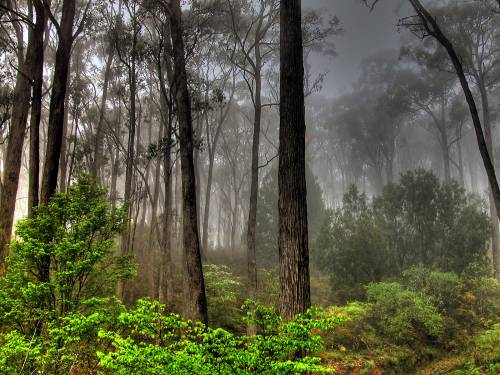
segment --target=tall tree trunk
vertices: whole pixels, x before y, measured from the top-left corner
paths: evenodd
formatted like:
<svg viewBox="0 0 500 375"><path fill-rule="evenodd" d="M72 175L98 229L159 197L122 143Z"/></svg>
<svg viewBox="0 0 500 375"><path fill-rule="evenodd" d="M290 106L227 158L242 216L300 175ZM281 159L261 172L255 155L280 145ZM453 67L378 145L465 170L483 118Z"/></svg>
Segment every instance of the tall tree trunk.
<svg viewBox="0 0 500 375"><path fill-rule="evenodd" d="M286 320L292 319L296 314L303 313L311 305L310 290L308 236L305 166L305 123L303 51L301 21L301 0L282 0L280 6L280 53L281 57L280 82L279 182L279 252L280 274L280 312Z"/></svg>
<svg viewBox="0 0 500 375"><path fill-rule="evenodd" d="M174 76L175 81L174 90L177 106L177 114L179 122L179 129L182 179L183 213L183 240L185 259L185 275L186 285L184 289L185 297L185 317L207 323L207 307L197 222L198 218L197 214L195 176L193 157L193 134L191 106L188 88L182 31L182 14L179 0L172 0L170 4L170 27L172 40L174 63Z"/></svg>
<svg viewBox="0 0 500 375"><path fill-rule="evenodd" d="M68 164L69 159L68 156L71 145L70 142L68 146L68 134L69 114L70 110L69 101L69 90L67 88L64 101L64 114L62 140L59 166L60 170L59 177L59 191L64 192L66 191L66 187ZM72 114L73 119L72 124L72 129L70 129L70 139L75 127L75 120L76 112L78 111L76 102L72 104L74 104ZM71 58L70 60L68 70L68 76L67 81L69 86L71 82ZM78 57L74 60L78 61L80 54L80 50L76 53ZM75 75L80 74L76 70Z"/></svg>
<svg viewBox="0 0 500 375"><path fill-rule="evenodd" d="M99 174L99 169L101 168L103 161L103 134L107 100L109 84L111 75L111 70L115 51L114 44L110 41L108 48L105 69L104 73L103 90L101 98L100 107L99 120L97 125L94 143L94 162L91 169L91 174L93 178L97 178Z"/></svg>
<svg viewBox="0 0 500 375"><path fill-rule="evenodd" d="M62 7L62 16L60 24L60 30L58 33L59 40L57 49L52 90L51 94L49 120L47 136L47 142L41 187L40 203L46 206L51 196L56 192L59 169L59 164L63 139L64 127L65 101L68 83L68 75L71 56L72 45L74 40L73 33L73 26L75 14L76 0L64 0Z"/></svg>
<svg viewBox="0 0 500 375"><path fill-rule="evenodd" d="M165 72L171 90L174 83L174 76L171 59L169 55L172 49L171 41L167 24L163 24L163 33L165 45L163 48L162 54L158 61L158 75L160 83L160 98L161 116L163 123L163 132L164 148L163 153L164 187L165 194L164 201L164 214L162 242L160 257L158 280L158 295L160 302L170 306L173 305L174 288L172 254L172 218L173 204L172 197L173 177L172 173L173 169L172 161L173 135L173 122L174 118L171 91L168 91L165 79Z"/></svg>
<svg viewBox="0 0 500 375"><path fill-rule="evenodd" d="M62 15L58 35L59 39L56 54L53 83L51 95L47 142L41 187L40 200L40 205L47 205L57 188L57 184L59 169L59 164L64 131L64 125L65 103L68 81L68 75L71 56L72 45L74 40L73 31L73 26L75 14L76 0L64 0L62 7ZM41 260L40 275L40 281L49 281L50 263L50 257L45 257Z"/></svg>
<svg viewBox="0 0 500 375"><path fill-rule="evenodd" d="M256 231L258 198L259 176L259 152L260 142L261 120L262 109L261 92L262 83L261 80L261 59L260 44L256 42L255 51L255 75L254 116L253 137L252 144L250 194L247 233L247 264L249 295L250 299L255 300L257 292L257 274L256 251ZM254 333L253 327L249 327L249 333Z"/></svg>
<svg viewBox="0 0 500 375"><path fill-rule="evenodd" d="M38 52L38 56L34 62L33 94L32 98L30 124L29 170L28 213L29 218L33 216L33 208L38 206L39 200L40 156L40 126L42 110L43 72L45 46L44 41L44 36L48 21L43 2L40 0L33 0L36 13L36 17L33 40L34 44L33 48ZM47 1L47 5L50 6L51 1Z"/></svg>
<svg viewBox="0 0 500 375"><path fill-rule="evenodd" d="M133 38L131 56L131 62L128 68L130 92L129 130L128 139L126 163L124 198L125 203L128 205L128 222L126 232L122 235L121 248L122 255L128 254L130 251L130 243L132 230L130 221L132 217L133 209L132 195L133 177L135 157L136 127L137 116L136 115L136 96L137 92L136 61L136 51L138 32L137 20L133 16ZM119 286L118 289L118 295L123 295L123 288Z"/></svg>
<svg viewBox="0 0 500 375"><path fill-rule="evenodd" d="M211 195L213 180L213 173L215 158L219 140L222 130L224 124L230 109L234 95L236 82L235 81L235 76L233 73L233 80L230 98L224 111L220 108L220 117L211 145L209 138L209 124L208 117L205 118L206 122L207 145L209 156L209 164L207 177L204 212L203 219L203 227L202 248L205 253L208 251L208 226L210 218L210 213Z"/></svg>
<svg viewBox="0 0 500 375"><path fill-rule="evenodd" d="M448 144L448 138L446 130L446 128L445 128L440 131L441 137L440 144L441 146L443 162L444 170L444 178L446 182L450 182L451 180L451 169L450 156L450 152Z"/></svg>
<svg viewBox="0 0 500 375"><path fill-rule="evenodd" d="M172 118L171 112L169 109L165 120L164 127L165 137L167 144L165 148L163 157L164 175L164 188L165 192L164 205L164 215L161 258L160 265L159 281L158 285L159 289L159 298L162 303L171 305L173 300L173 286L172 241L172 158L171 156L172 152L171 141L173 133ZM166 104L163 97L164 105L166 109Z"/></svg>
<svg viewBox="0 0 500 375"><path fill-rule="evenodd" d="M211 152L209 156L209 163L207 177L207 181L205 195L205 203L203 217L202 245L203 252L206 255L208 251L208 226L210 215L211 191L212 188L213 172L215 153Z"/></svg>
<svg viewBox="0 0 500 375"><path fill-rule="evenodd" d="M12 231L21 164L24 140L31 96L31 79L34 73L34 67L35 61L39 59L40 49L36 49L36 42L37 38L33 30L29 30L29 38L26 53L24 57L23 38L23 30L19 21L13 21L12 24L16 32L18 41L18 70L14 92L14 102L12 113L10 132L8 140L7 152L5 157L2 184L2 193L0 199L0 277L5 273L5 258L8 253L8 245ZM13 5L8 0L7 4L10 9Z"/></svg>

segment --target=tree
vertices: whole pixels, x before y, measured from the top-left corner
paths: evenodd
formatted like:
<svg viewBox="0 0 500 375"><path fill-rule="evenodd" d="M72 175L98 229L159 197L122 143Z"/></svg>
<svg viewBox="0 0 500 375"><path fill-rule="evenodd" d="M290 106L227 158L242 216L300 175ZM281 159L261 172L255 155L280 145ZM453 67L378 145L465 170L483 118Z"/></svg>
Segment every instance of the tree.
<svg viewBox="0 0 500 375"><path fill-rule="evenodd" d="M356 298L363 299L365 285L371 282L379 282L398 277L404 270L417 265L446 272L464 273L475 264L485 265L489 233L487 214L481 204L476 198L466 195L465 191L454 181L440 183L436 176L423 170L418 170L403 174L398 184L387 185L382 193L371 201L354 187L344 196L342 207L330 212L314 245L313 259L319 268L330 275L332 288L337 298L343 302Z"/></svg>
<svg viewBox="0 0 500 375"><path fill-rule="evenodd" d="M478 145L479 150L488 179L489 186L491 190L492 199L497 212L497 217L500 218L500 188L498 182L491 152L485 139L485 135L474 96L470 88L462 61L453 43L445 34L440 27L438 22L419 0L408 0L416 13L416 17L411 17L403 20L402 25L407 27L421 38L432 37L444 48L458 77L462 89L470 111ZM365 4L369 5L372 10L379 0L363 0Z"/></svg>
<svg viewBox="0 0 500 375"><path fill-rule="evenodd" d="M261 131L261 120L263 107L262 98L262 86L263 70L266 63L274 49L271 33L278 15L278 2L274 0L259 0L255 7L252 1L244 5L250 9L251 15L248 20L246 13L236 14L234 0L228 0L230 15L231 30L235 39L235 43L238 53L232 55L232 61L241 71L245 82L249 90L254 111L253 126L252 152L250 174L250 191L248 217L246 238L249 291L250 298L255 299L257 286L256 249L256 237L257 207L259 184L259 154Z"/></svg>
<svg viewBox="0 0 500 375"><path fill-rule="evenodd" d="M23 29L21 20L27 20L27 18L19 18L19 13L14 11L12 1L7 1L5 5L10 11L9 16L17 38L17 58L18 62L16 84L13 95L14 97L10 131L2 182L2 194L0 198L0 277L5 272L5 258L8 252L7 247L11 235L14 218L14 214L19 178L25 133L32 91L31 82L35 77L39 86L39 65L43 58L43 44L39 43L43 36L45 29L44 15L37 1L35 25L29 23L28 38L28 44L25 51L24 46ZM36 95L40 94L36 90Z"/></svg>
<svg viewBox="0 0 500 375"><path fill-rule="evenodd" d="M47 133L47 143L41 184L40 201L41 205L47 204L51 196L56 192L59 170L59 163L61 155L61 149L63 141L65 108L65 101L68 84L68 74L73 44L84 28L89 8L90 2L87 3L78 26L74 32L76 9L76 0L64 0L61 11L62 15L59 23L50 10L46 7L49 17L57 30L58 42L50 102L49 123Z"/></svg>
<svg viewBox="0 0 500 375"><path fill-rule="evenodd" d="M257 256L257 265L262 268L272 268L277 267L279 263L278 254L278 227L279 223L278 202L279 198L278 191L278 163L274 162L263 176L259 193L257 224L256 232ZM315 241L320 231L324 221L324 216L326 212L325 205L323 201L323 193L317 178L314 174L309 163L306 164L306 187L308 192L307 201L309 244Z"/></svg>
<svg viewBox="0 0 500 375"><path fill-rule="evenodd" d="M201 253L198 228L198 221L194 166L193 157L193 133L190 97L188 89L182 22L182 15L180 0L172 0L169 7L170 27L173 51L174 69L174 91L177 107L177 115L179 123L179 137L181 157L183 210L183 241L185 256L185 278L186 284L184 290L186 317L206 323L207 319L207 306L201 258Z"/></svg>
<svg viewBox="0 0 500 375"><path fill-rule="evenodd" d="M305 166L305 118L304 95L304 71L301 16L301 0L283 0L280 4L280 106L279 163L279 235L280 281L280 311L285 319L290 320L297 314L302 313L311 305L310 288L308 235Z"/></svg>
<svg viewBox="0 0 500 375"><path fill-rule="evenodd" d="M40 125L42 112L43 78L44 56L45 45L44 44L44 33L47 27L48 18L43 1L39 0L35 0L33 3L36 13L36 17L34 33L34 47L38 52L38 56L34 65L33 87L33 91L31 107L30 128L29 170L28 214L29 217L33 216L33 208L38 206L39 198L39 189L40 155L39 151L40 147ZM50 7L51 0L45 3Z"/></svg>

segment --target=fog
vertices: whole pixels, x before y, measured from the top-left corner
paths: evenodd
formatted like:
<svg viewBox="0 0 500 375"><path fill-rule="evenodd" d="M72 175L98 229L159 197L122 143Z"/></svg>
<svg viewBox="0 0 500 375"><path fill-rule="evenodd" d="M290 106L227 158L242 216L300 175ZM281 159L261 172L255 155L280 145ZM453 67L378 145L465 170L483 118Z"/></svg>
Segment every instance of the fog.
<svg viewBox="0 0 500 375"><path fill-rule="evenodd" d="M499 186L500 18L497 0L187 0L51 1L0 0L0 374L104 373L115 374L282 374L334 372L342 374L495 374L500 370L500 190Z"/></svg>

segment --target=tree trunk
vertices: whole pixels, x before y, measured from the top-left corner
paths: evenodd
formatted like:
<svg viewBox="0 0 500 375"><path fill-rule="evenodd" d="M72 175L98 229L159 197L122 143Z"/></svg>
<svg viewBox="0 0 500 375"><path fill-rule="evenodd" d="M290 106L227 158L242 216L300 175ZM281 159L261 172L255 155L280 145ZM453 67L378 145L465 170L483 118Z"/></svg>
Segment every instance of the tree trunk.
<svg viewBox="0 0 500 375"><path fill-rule="evenodd" d="M255 49L255 75L254 112L254 120L251 162L251 170L250 193L247 234L247 264L249 295L250 299L255 300L257 293L257 274L256 251L256 231L259 181L259 153L262 109L261 100L261 56L259 43L257 43ZM249 333L255 333L253 327L249 327Z"/></svg>
<svg viewBox="0 0 500 375"><path fill-rule="evenodd" d="M446 182L450 182L451 180L451 170L450 155L448 143L448 138L445 126L444 128L440 130L441 138L440 142L442 153L443 162L444 170L444 178Z"/></svg>
<svg viewBox="0 0 500 375"><path fill-rule="evenodd" d="M68 146L68 134L69 114L70 110L69 101L69 90L67 88L64 101L64 113L62 141L61 147L59 167L60 168L59 181L59 191L64 192L66 191L67 172L68 162L68 155L71 144L70 142ZM72 115L73 119L72 123L72 127L70 130L70 139L75 127L75 118L77 110L77 104L73 102L73 111ZM67 81L69 86L71 82L71 58L70 60L68 70L68 76ZM77 56L75 60L78 61L81 51L78 51ZM75 75L80 74L76 70Z"/></svg>
<svg viewBox="0 0 500 375"><path fill-rule="evenodd" d="M173 301L173 286L172 243L172 167L172 160L171 156L172 152L171 141L173 133L172 118L170 109L164 125L165 138L168 142L165 148L163 157L164 171L164 188L165 192L164 209L164 213L162 250L160 263L159 284L158 282L159 292L159 299L163 304L171 305Z"/></svg>
<svg viewBox="0 0 500 375"><path fill-rule="evenodd" d="M301 22L301 0L282 0L280 6L281 16L280 29L280 52L281 56L280 83L279 185L279 240L280 286L280 311L285 320L290 320L297 314L305 312L311 303L310 294L308 234L305 165L305 125L303 52Z"/></svg>
<svg viewBox="0 0 500 375"><path fill-rule="evenodd" d="M137 28L137 22L134 16L133 18L133 38L131 54L131 62L128 68L130 92L129 130L128 138L126 164L124 196L124 200L128 207L128 216L126 232L122 235L121 248L122 255L129 254L130 251L131 229L130 221L132 217L133 207L132 196L133 174L133 170L135 159L136 125L137 118L136 113L137 76L136 78L136 55L137 37L138 33ZM123 288L119 287L118 288L119 295L123 294Z"/></svg>
<svg viewBox="0 0 500 375"><path fill-rule="evenodd" d="M64 0L62 7L62 16L60 25L59 40L57 49L52 90L51 94L49 120L47 136L47 142L41 188L40 203L46 206L51 196L56 192L64 128L65 101L68 83L68 76L73 40L73 26L75 14L75 0Z"/></svg>
<svg viewBox="0 0 500 375"><path fill-rule="evenodd" d="M197 223L198 217L196 203L196 197L195 174L193 158L193 133L191 107L187 81L182 30L182 14L179 0L172 0L170 6L170 27L172 40L174 63L174 76L175 81L174 90L177 106L177 114L179 122L179 134L181 161L183 208L183 240L185 259L185 273L186 287L184 287L185 317L207 324L207 307Z"/></svg>
<svg viewBox="0 0 500 375"><path fill-rule="evenodd" d="M73 33L73 26L75 14L75 0L64 0L62 7L62 14L60 26L60 30L58 34L59 39L56 54L53 83L51 95L50 106L49 121L47 135L47 142L41 187L40 200L40 205L47 205L50 199L56 191L59 169L59 164L64 131L64 127L65 101L68 83L68 77L72 45L74 40ZM40 274L40 281L49 281L50 265L50 257L46 256L41 259Z"/></svg>
<svg viewBox="0 0 500 375"><path fill-rule="evenodd" d="M45 47L44 40L44 36L48 21L43 2L40 0L33 0L36 13L36 21L34 31L34 44L33 48L37 51L37 57L34 62L34 67L33 92L31 108L30 131L29 168L28 216L33 218L33 208L38 206L39 200L40 156L40 126L42 110L43 82L43 67ZM50 6L51 1L47 1L47 5Z"/></svg>
<svg viewBox="0 0 500 375"><path fill-rule="evenodd" d="M10 132L8 140L7 151L4 162L4 167L2 183L2 193L0 199L0 277L5 273L5 258L8 253L8 245L11 236L14 218L17 191L18 187L24 140L31 96L31 84L30 80L34 73L35 63L38 59L41 51L35 47L37 38L34 31L30 30L28 44L26 52L26 57L24 57L23 38L23 32L22 27L17 20L12 23L16 32L18 40L18 70L14 92L14 102L12 113ZM7 4L10 9L11 7L10 0Z"/></svg>
<svg viewBox="0 0 500 375"><path fill-rule="evenodd" d="M114 57L115 49L113 43L110 42L108 46L107 56L104 74L103 90L101 98L100 107L99 119L96 130L94 145L94 162L91 169L91 174L93 178L97 178L99 174L99 170L103 162L102 158L103 152L103 133L104 123L106 111L106 105L112 64Z"/></svg>

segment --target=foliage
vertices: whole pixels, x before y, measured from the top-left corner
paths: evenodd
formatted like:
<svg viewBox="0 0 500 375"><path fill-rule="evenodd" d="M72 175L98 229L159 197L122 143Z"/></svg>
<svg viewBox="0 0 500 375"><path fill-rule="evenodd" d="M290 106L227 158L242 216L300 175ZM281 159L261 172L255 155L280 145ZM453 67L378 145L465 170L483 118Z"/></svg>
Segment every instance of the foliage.
<svg viewBox="0 0 500 375"><path fill-rule="evenodd" d="M366 195L358 193L356 187L351 187L350 191L344 196L344 206L340 209L328 212L324 222L314 246L314 260L318 267L331 275L333 289L339 299L343 301L351 299L362 299L365 293L363 286L371 281L381 281L386 271L392 268L388 262L392 258L387 254L388 248L382 229L378 223L372 209L368 204Z"/></svg>
<svg viewBox="0 0 500 375"><path fill-rule="evenodd" d="M247 321L251 321L261 329L258 335L250 337L235 335L220 328L214 329L190 322L181 320L178 315L162 315L163 307L159 303L141 299L133 310L118 315L118 331L102 331L98 334L102 340L111 342L113 349L107 352L99 352L100 365L115 374L128 374L132 373L151 374L173 373L178 374L249 374L253 373L272 374L305 373L311 371L328 372L327 368L321 364L319 358L310 356L296 357L297 353L314 353L322 348L321 337L313 331L320 329L333 329L343 319L326 317L316 311L311 311L285 324L278 315L275 309L247 302L248 312Z"/></svg>
<svg viewBox="0 0 500 375"><path fill-rule="evenodd" d="M400 183L387 186L381 196L375 199L373 205L384 225L393 251L396 255L398 271L420 264L430 268L437 268L443 271L463 272L472 262L484 262L490 233L488 217L484 208L474 197L467 196L464 190L454 181L441 183L433 173L421 169L401 175Z"/></svg>
<svg viewBox="0 0 500 375"><path fill-rule="evenodd" d="M442 183L430 172L419 170L402 175L399 184L387 185L381 196L377 197L371 202L353 186L344 197L343 207L329 213L313 247L313 260L321 270L331 275L333 289L340 301L363 298L363 285L398 277L401 272L413 266L422 265L428 268L458 273L466 272L474 263L482 267L486 262L486 252L490 231L489 219L484 209L473 197L469 197L455 182Z"/></svg>
<svg viewBox="0 0 500 375"><path fill-rule="evenodd" d="M203 266L206 289L210 326L219 326L223 328L235 330L241 328L241 311L239 308L242 303L238 304L241 293L242 284L239 278L231 273L229 267L222 265L212 264L208 264Z"/></svg>
<svg viewBox="0 0 500 375"><path fill-rule="evenodd" d="M368 301L373 304L370 312L370 316L379 330L394 343L410 344L416 342L420 343L437 339L444 333L444 325L442 317L432 303L430 299L425 296L409 290L405 289L400 283L376 283L370 284L367 288L367 293Z"/></svg>
<svg viewBox="0 0 500 375"><path fill-rule="evenodd" d="M121 208L113 208L107 203L105 190L99 188L89 177L83 176L64 193L57 193L46 206L37 207L34 217L18 222L16 229L17 239L10 244L11 254L8 258L6 276L0 280L0 350L5 361L0 370L12 374L12 368L38 373L60 373L69 371L72 363L83 357L90 356L88 352L93 350L92 338L96 337L98 325L104 326L107 318L117 306L112 297L116 282L130 275L133 271L128 258L118 257L113 254L113 239L123 229L125 210Z"/></svg>

